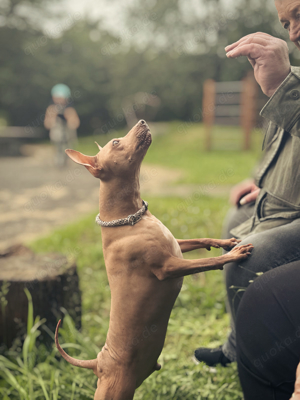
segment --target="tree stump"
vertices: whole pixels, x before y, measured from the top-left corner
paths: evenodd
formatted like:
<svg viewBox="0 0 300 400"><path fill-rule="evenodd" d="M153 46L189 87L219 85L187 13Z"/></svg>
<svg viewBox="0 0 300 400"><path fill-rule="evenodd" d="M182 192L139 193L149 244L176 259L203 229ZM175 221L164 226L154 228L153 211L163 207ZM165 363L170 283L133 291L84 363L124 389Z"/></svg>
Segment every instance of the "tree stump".
<svg viewBox="0 0 300 400"><path fill-rule="evenodd" d="M49 334L49 330L54 333L57 322L64 314L67 311L75 322L77 329L81 328L81 294L79 288L79 280L75 263L69 263L66 257L60 254L35 254L25 247L21 246L15 246L0 254L0 344L4 344L9 348L12 344L14 339L19 337L23 340L27 330L28 300L23 288L28 289L32 297L34 317L39 316L46 319L45 325L41 331L38 341L47 344L52 343L53 340Z"/></svg>

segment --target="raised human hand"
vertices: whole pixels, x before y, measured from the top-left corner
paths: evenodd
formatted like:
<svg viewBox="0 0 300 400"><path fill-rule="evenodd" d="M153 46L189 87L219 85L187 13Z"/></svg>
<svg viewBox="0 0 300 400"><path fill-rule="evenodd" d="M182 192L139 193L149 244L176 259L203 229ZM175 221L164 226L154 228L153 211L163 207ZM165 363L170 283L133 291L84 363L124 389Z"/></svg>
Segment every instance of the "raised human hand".
<svg viewBox="0 0 300 400"><path fill-rule="evenodd" d="M237 42L230 45L225 48L228 58L236 58L242 56L246 56L253 67L255 78L262 90L267 96L271 97L289 74L291 70L288 47L286 42L265 33L258 32L253 34L248 35L242 38Z"/></svg>

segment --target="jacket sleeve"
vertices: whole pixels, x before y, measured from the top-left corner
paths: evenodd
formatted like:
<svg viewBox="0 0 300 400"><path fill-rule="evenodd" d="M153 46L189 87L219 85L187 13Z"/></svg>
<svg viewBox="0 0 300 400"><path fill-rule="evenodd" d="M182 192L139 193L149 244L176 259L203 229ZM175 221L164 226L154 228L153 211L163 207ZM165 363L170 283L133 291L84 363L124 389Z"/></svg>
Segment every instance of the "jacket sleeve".
<svg viewBox="0 0 300 400"><path fill-rule="evenodd" d="M291 72L280 86L269 100L260 113L261 116L271 121L279 127L292 134L300 137L300 67L292 67Z"/></svg>

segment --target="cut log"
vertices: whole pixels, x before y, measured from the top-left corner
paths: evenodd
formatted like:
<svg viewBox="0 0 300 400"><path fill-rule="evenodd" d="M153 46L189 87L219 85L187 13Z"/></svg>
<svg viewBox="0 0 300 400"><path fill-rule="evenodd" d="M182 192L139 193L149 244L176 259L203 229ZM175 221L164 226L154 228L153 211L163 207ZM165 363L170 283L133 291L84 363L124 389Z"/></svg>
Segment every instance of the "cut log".
<svg viewBox="0 0 300 400"><path fill-rule="evenodd" d="M34 317L39 316L46 319L45 326L41 331L39 338L39 342L47 343L52 343L52 339L49 334L49 330L54 333L57 322L64 314L67 311L75 322L77 329L81 328L81 294L79 288L79 280L75 264L68 262L67 258L60 254L36 254L32 252L27 248L23 246L15 246L0 254L0 344L4 344L9 348L12 344L14 339L18 337L23 339L27 330L28 300L24 291L24 287L28 289L32 297L34 313Z"/></svg>

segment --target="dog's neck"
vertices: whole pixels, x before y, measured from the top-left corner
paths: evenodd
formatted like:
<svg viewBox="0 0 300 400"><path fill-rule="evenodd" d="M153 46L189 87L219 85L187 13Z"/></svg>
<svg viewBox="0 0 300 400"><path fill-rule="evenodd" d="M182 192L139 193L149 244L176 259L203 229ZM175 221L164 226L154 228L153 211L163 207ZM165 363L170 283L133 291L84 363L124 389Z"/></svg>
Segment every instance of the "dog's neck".
<svg viewBox="0 0 300 400"><path fill-rule="evenodd" d="M142 200L140 195L139 172L133 177L128 177L127 179L121 178L120 179L116 178L107 182L100 181L100 195L99 208L100 218L104 221L110 221L126 217L137 212L143 205Z"/></svg>

